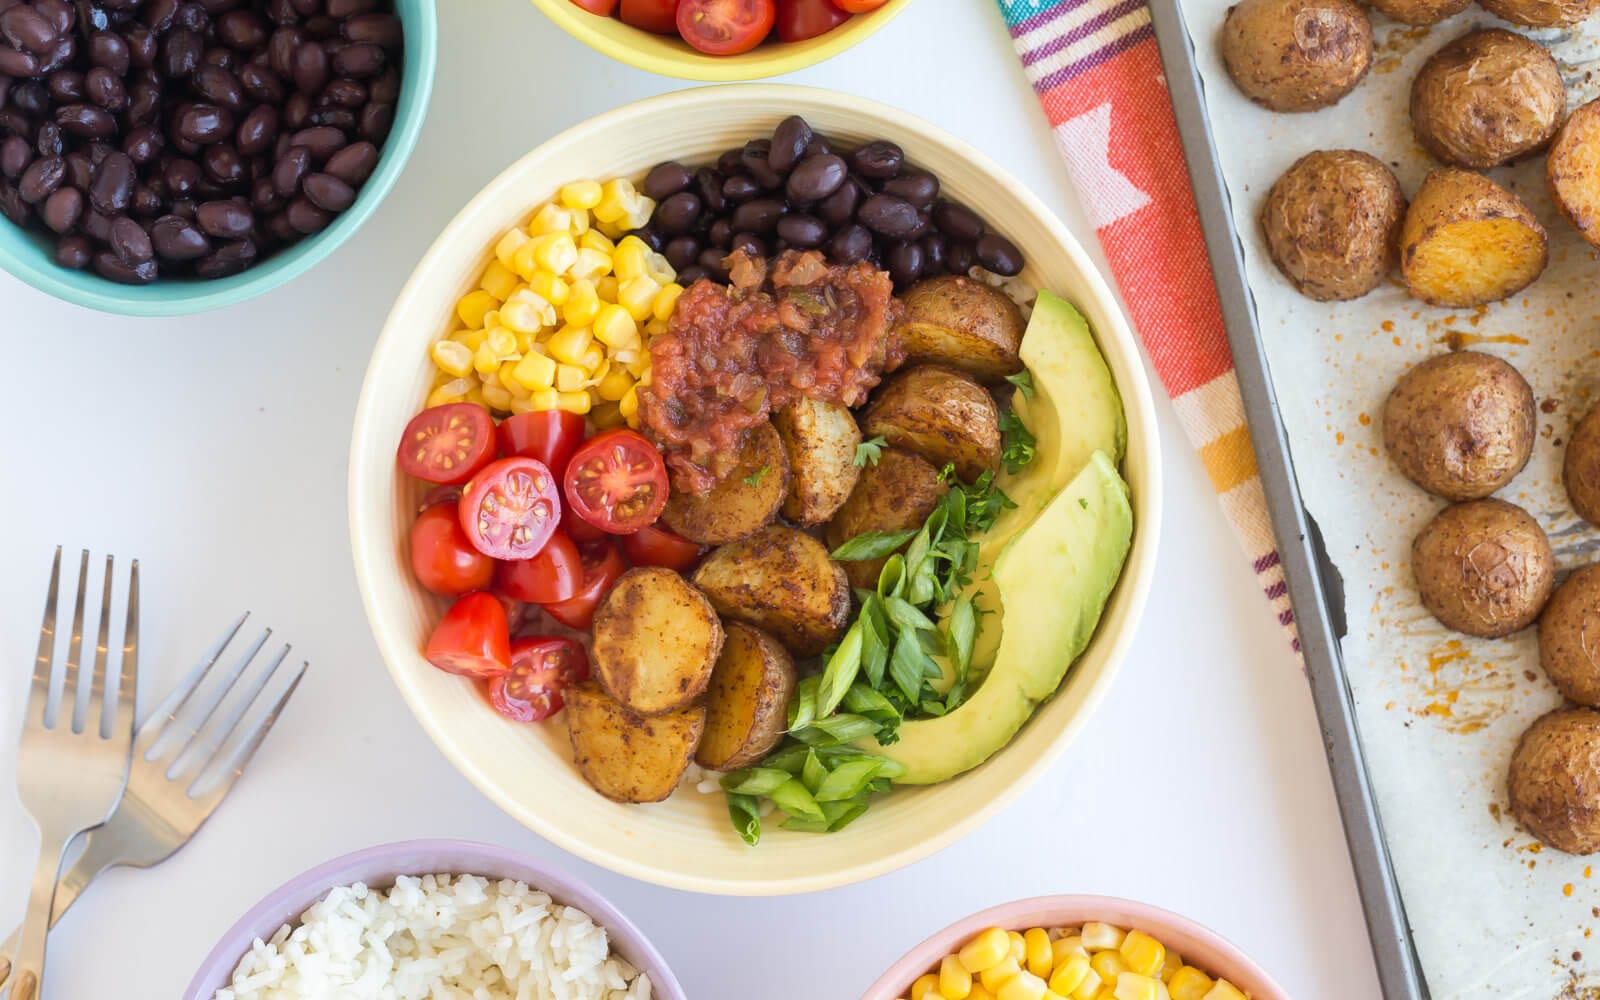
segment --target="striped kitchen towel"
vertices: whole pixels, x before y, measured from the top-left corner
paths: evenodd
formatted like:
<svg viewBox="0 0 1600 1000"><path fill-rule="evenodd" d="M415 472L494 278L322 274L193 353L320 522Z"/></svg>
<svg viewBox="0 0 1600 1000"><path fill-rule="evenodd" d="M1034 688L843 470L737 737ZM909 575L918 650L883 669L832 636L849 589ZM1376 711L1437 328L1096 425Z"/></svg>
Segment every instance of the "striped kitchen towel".
<svg viewBox="0 0 1600 1000"><path fill-rule="evenodd" d="M1146 0L998 0L1027 75L1042 104L1087 216L1095 227L1134 324L1217 491L1226 514L1293 649L1298 653L1299 641L1244 414L1242 402L1189 180Z"/></svg>

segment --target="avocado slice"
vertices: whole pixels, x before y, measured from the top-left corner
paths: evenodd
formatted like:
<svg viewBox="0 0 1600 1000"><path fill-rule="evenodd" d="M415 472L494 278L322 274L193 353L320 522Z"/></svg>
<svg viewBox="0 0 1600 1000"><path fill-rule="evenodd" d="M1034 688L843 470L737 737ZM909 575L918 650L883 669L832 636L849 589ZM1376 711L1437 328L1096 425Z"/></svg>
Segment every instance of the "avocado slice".
<svg viewBox="0 0 1600 1000"><path fill-rule="evenodd" d="M1029 526L1014 535L995 560L993 577L1007 621L1024 625L1003 630L994 664L970 698L945 717L903 721L897 742L883 747L870 738L862 747L904 765L906 773L896 784L932 784L977 766L1004 747L1031 716L1036 706L1057 690L1070 667L1090 641L1130 549L1134 521L1127 487L1109 454L1095 450L1073 480L1050 501Z"/></svg>

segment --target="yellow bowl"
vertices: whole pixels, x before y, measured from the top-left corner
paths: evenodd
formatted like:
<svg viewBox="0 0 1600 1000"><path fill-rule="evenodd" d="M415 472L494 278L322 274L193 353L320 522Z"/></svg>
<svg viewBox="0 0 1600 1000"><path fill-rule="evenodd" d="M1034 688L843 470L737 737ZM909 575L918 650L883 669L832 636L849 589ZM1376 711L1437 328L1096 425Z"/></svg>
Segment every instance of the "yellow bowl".
<svg viewBox="0 0 1600 1000"><path fill-rule="evenodd" d="M681 91L622 107L562 133L514 164L470 202L437 239L400 293L372 355L354 425L348 497L356 572L376 641L395 681L430 737L465 776L515 818L558 846L612 870L659 884L708 893L762 895L820 890L864 880L923 858L977 827L1040 776L1079 731L1107 689L1130 644L1153 576L1161 512L1160 459L1151 393L1137 347L1112 293L1080 246L1044 205L975 148L904 112L854 96L791 86L745 85ZM939 175L949 196L968 204L1023 250L1029 262L1022 278L1074 301L1090 321L1123 397L1129 429L1125 467L1136 517L1134 547L1095 637L1060 689L1007 746L984 765L942 785L892 791L843 832L821 835L787 832L770 823L759 848L746 847L731 828L723 796L684 788L664 803L632 807L608 801L590 789L574 767L563 720L520 726L498 718L474 685L430 667L420 652L442 608L412 578L406 540L422 488L396 471L395 448L403 427L421 407L433 381L428 349L448 329L456 299L474 286L499 236L572 179L641 175L659 161L710 162L723 149L769 132L787 114L799 115L840 145L887 137L903 146L910 161Z"/></svg>
<svg viewBox="0 0 1600 1000"><path fill-rule="evenodd" d="M589 13L568 0L531 0L537 8L569 34L599 52L634 67L666 76L708 82L731 82L761 79L789 73L825 61L866 39L902 11L912 0L890 0L876 11L852 16L847 22L816 38L792 43L768 42L747 53L733 56L714 56L699 52L678 38L655 34L626 25L618 19Z"/></svg>

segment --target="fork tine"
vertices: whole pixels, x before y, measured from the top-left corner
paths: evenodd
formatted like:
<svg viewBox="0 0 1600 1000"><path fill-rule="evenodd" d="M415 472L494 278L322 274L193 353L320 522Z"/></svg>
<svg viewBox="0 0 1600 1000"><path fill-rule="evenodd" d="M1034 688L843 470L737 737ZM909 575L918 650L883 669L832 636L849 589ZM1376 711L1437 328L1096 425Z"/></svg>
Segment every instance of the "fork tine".
<svg viewBox="0 0 1600 1000"><path fill-rule="evenodd" d="M87 576L90 552L85 548L81 556L72 627L69 643L64 680L56 719L59 723L62 710L66 710L69 728L75 733L82 732L83 722L78 710L78 677L80 665L85 608Z"/></svg>
<svg viewBox="0 0 1600 1000"><path fill-rule="evenodd" d="M197 710L192 717L195 721L182 745L175 753L168 755L169 763L166 776L172 780L177 765L195 743L204 724L231 692L244 672L272 635L271 629L266 629L231 670L216 692L205 705Z"/></svg>
<svg viewBox="0 0 1600 1000"><path fill-rule="evenodd" d="M139 561L134 558L131 562L127 599L128 607L125 624L116 709L107 737L118 741L131 743L135 724L138 680L138 645L140 612ZM107 594L110 587L108 558Z"/></svg>
<svg viewBox="0 0 1600 1000"><path fill-rule="evenodd" d="M250 612L246 611L220 638L204 658L171 692L140 727L138 738L141 754L147 753L160 738L166 728L180 713L249 617Z"/></svg>
<svg viewBox="0 0 1600 1000"><path fill-rule="evenodd" d="M105 736L106 714L105 710L110 608L111 604L114 560L108 553L106 560L95 655L90 687L91 693L84 725L86 729Z"/></svg>
<svg viewBox="0 0 1600 1000"><path fill-rule="evenodd" d="M215 786L204 795L196 797L209 814L227 793L247 766L274 725L301 682L309 666L308 661L303 661L294 676L268 712L257 722L246 743L233 754L227 770L217 776ZM199 778L190 786L191 792L200 784Z"/></svg>
<svg viewBox="0 0 1600 1000"><path fill-rule="evenodd" d="M44 611L27 716L38 720L39 725L48 725L48 711L56 630L56 618L59 589L62 547L56 546L46 604Z"/></svg>
<svg viewBox="0 0 1600 1000"><path fill-rule="evenodd" d="M213 725L213 717L206 717L196 728L206 732L198 732L195 742L201 746L194 758L195 762L191 776L196 778L211 765L243 718L252 707L288 655L292 647L286 644L266 668L258 672L258 676L248 690L237 702L222 722Z"/></svg>

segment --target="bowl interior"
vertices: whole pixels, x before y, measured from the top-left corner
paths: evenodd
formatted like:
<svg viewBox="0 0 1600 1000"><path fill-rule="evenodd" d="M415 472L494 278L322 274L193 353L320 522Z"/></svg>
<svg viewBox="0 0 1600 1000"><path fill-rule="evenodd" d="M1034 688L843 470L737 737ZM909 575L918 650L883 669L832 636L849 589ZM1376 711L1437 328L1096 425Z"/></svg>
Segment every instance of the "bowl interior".
<svg viewBox="0 0 1600 1000"><path fill-rule="evenodd" d="M749 52L732 56L713 56L697 51L679 38L656 34L628 26L617 19L588 13L569 0L532 0L539 10L572 36L605 55L644 70L678 78L708 82L732 82L778 76L819 63L860 42L897 16L912 0L890 0L876 11L857 15L826 34L800 42L763 44Z"/></svg>
<svg viewBox="0 0 1600 1000"><path fill-rule="evenodd" d="M1230 942L1204 927L1184 917L1150 905L1116 898L1093 896L1049 896L1008 903L977 913L936 933L913 949L868 989L862 1000L889 1000L906 995L915 979L937 966L942 957L957 950L980 931L995 926L1020 931L1028 928L1066 926L1097 920L1127 929L1141 929L1181 955L1185 962L1215 978L1224 977L1257 1000L1288 1000L1287 995L1269 976Z"/></svg>
<svg viewBox="0 0 1600 1000"><path fill-rule="evenodd" d="M1110 292L1064 227L1035 199L974 149L902 112L851 96L791 86L748 85L681 92L621 108L557 137L507 170L462 211L432 247L399 297L373 355L357 414L350 475L351 526L357 574L376 639L398 685L432 738L471 781L520 821L569 851L632 877L699 891L750 895L810 891L861 880L922 858L973 828L1029 783L1070 740L1101 696L1126 650L1150 582L1159 520L1159 461L1150 392L1137 350ZM503 229L525 218L563 183L583 177L639 176L662 159L708 162L726 148L766 133L790 113L800 113L831 139L852 145L883 136L903 144L911 161L940 175L949 194L973 207L1022 248L1030 261L1023 278L1075 301L1092 324L1124 399L1130 435L1124 472L1131 485L1136 519L1134 547L1094 640L1058 692L1004 750L978 769L945 784L884 795L845 832L820 837L768 828L758 849L745 846L731 828L723 796L685 788L662 804L628 806L609 802L589 789L573 765L564 722L521 727L500 720L474 686L430 667L419 653L441 607L411 580L406 538L420 491L395 470L394 442L431 387L428 346L446 332L455 299L471 288Z"/></svg>
<svg viewBox="0 0 1600 1000"><path fill-rule="evenodd" d="M184 1000L207 1000L228 983L234 969L256 938L266 940L284 924L294 924L303 912L335 887L362 882L373 888L389 888L400 875L461 874L521 881L550 895L556 902L581 909L607 930L613 950L650 976L655 995L665 1000L684 1000L684 993L662 957L629 920L587 886L562 873L509 850L489 845L458 841L414 841L376 847L332 860L284 884L242 916L224 935L206 959L184 995Z"/></svg>
<svg viewBox="0 0 1600 1000"><path fill-rule="evenodd" d="M426 112L436 64L437 18L434 0L395 0L394 6L403 23L405 35L401 91L391 132L383 147L378 167L360 190L356 202L322 232L271 255L264 262L241 273L221 279L165 278L146 286L127 286L104 279L90 271L70 271L54 263L54 239L33 229L24 230L0 219L0 267L36 288L63 300L108 312L146 316L191 314L232 305L275 287L306 271L345 241L370 217L395 183L413 149Z"/></svg>

